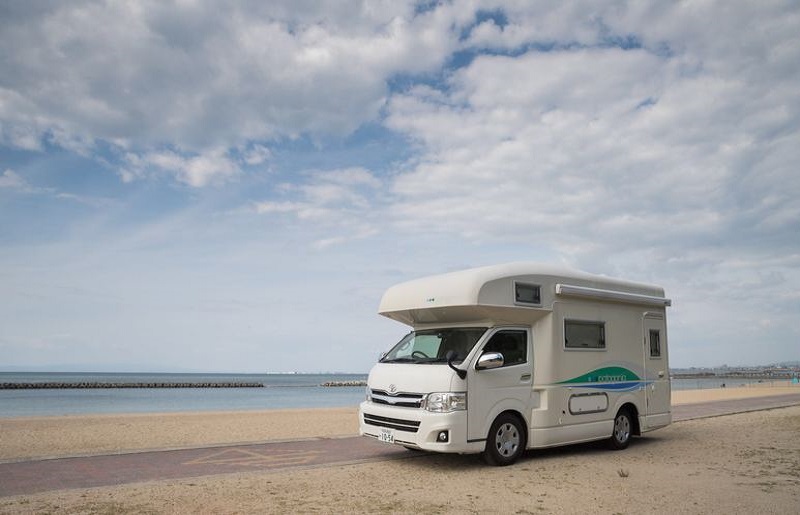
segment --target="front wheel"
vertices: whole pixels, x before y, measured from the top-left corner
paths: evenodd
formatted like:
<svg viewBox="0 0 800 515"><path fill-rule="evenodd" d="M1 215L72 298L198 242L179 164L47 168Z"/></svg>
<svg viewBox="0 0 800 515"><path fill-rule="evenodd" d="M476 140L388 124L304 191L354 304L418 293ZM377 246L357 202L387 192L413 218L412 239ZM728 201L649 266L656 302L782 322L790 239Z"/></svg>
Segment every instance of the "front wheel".
<svg viewBox="0 0 800 515"><path fill-rule="evenodd" d="M627 448L630 442L632 431L632 422L630 412L626 409L621 409L615 416L612 434L609 440L609 445L611 449L620 450Z"/></svg>
<svg viewBox="0 0 800 515"><path fill-rule="evenodd" d="M504 466L512 464L521 456L524 451L526 442L526 438L524 430L519 418L509 414L501 414L493 423L488 436L486 445L483 455L484 460L489 464L495 466Z"/></svg>

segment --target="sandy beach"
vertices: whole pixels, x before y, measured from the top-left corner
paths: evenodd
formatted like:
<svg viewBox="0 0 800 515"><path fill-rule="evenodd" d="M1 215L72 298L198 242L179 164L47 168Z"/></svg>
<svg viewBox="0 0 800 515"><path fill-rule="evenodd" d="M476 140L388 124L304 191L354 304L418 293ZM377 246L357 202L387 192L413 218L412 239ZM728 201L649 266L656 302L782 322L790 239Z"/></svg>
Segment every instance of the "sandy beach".
<svg viewBox="0 0 800 515"><path fill-rule="evenodd" d="M127 452L141 450L164 449L303 438L351 436L358 433L357 408L331 408L327 409L311 409L227 412L171 413L46 417L0 418L0 460L7 460Z"/></svg>
<svg viewBox="0 0 800 515"><path fill-rule="evenodd" d="M289 513L413 513L664 513L783 513L796 512L800 499L800 406L682 422L635 440L627 451L612 452L597 443L529 453L513 468L488 468L475 456L425 455L406 460L273 472L238 473L194 479L141 483L115 487L60 491L0 499L1 513ZM84 416L0 419L0 460L10 460L304 438L347 436L357 434L356 408L251 412ZM750 388L673 392L673 404L798 392L798 387Z"/></svg>
<svg viewBox="0 0 800 515"><path fill-rule="evenodd" d="M800 385L793 385L787 381L774 382L769 386L747 386L709 389L687 390L673 390L672 393L671 403L674 405L723 400L749 398L800 392Z"/></svg>

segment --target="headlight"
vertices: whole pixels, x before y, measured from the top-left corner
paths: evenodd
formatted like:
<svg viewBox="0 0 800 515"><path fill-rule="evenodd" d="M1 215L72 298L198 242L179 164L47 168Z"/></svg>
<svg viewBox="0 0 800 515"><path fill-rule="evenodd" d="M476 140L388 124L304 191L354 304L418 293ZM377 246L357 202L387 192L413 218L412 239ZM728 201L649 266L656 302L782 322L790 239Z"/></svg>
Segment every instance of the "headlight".
<svg viewBox="0 0 800 515"><path fill-rule="evenodd" d="M435 392L427 395L424 406L427 411L443 413L467 409L467 396L466 392Z"/></svg>
<svg viewBox="0 0 800 515"><path fill-rule="evenodd" d="M367 401L371 401L371 390L368 385L365 390L366 400Z"/></svg>

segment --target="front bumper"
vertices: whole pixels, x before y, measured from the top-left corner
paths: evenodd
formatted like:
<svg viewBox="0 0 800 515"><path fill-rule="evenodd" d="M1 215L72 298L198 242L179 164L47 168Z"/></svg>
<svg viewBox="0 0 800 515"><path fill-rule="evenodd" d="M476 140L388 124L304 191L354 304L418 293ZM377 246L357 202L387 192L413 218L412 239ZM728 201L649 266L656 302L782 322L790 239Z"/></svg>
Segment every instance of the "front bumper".
<svg viewBox="0 0 800 515"><path fill-rule="evenodd" d="M424 450L447 453L460 453L479 452L483 450L484 442L467 443L467 411L456 411L448 413L435 413L416 408L407 408L382 405L364 401L359 405L359 431L361 435L379 439L385 428L392 432L395 444ZM448 431L448 442L441 442L437 439L440 431Z"/></svg>

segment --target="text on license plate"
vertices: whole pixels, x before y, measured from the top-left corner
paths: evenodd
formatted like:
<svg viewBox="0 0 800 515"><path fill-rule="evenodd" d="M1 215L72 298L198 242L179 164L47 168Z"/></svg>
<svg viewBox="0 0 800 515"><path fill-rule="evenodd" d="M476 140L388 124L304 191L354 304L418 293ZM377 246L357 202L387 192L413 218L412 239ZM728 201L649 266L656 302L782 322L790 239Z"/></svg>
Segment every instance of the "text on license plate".
<svg viewBox="0 0 800 515"><path fill-rule="evenodd" d="M379 436L379 440L386 443L394 443L394 429L382 428Z"/></svg>

